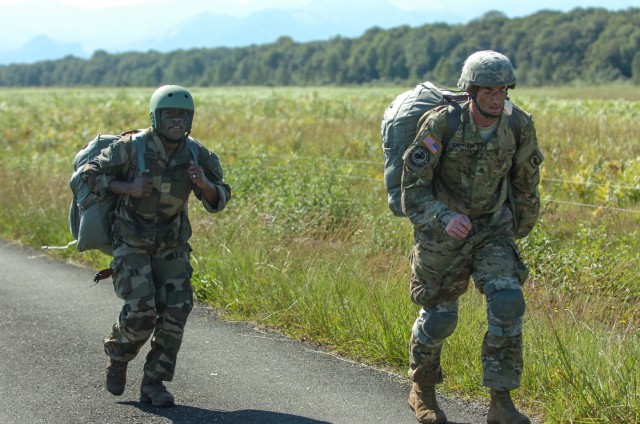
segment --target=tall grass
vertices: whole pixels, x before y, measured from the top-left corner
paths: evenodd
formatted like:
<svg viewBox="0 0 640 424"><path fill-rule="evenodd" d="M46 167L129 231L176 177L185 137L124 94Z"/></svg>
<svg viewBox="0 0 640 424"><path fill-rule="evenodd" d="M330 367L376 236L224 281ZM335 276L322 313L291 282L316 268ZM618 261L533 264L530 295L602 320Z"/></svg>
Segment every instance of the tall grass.
<svg viewBox="0 0 640 424"><path fill-rule="evenodd" d="M219 154L234 196L226 211L214 216L205 213L194 200L190 212L194 228L194 284L199 299L217 308L228 319L252 320L295 337L323 344L340 354L404 374L407 366L409 330L418 311L408 297L408 254L413 236L409 221L390 216L383 186L379 123L383 111L399 90L391 88L194 88L197 109L193 135ZM528 303L525 327L526 366L523 386L515 393L518 403L546 422L603 423L639 422L639 372L638 252L640 132L640 90L625 87L628 101L608 96L618 89L609 87L599 90L515 89L513 99L534 115L545 158L542 187L543 209L539 225L519 244L532 272L524 288ZM70 238L67 228L68 184L74 153L98 132L111 133L148 126L148 89L83 89L7 90L0 91L0 129L5 140L0 152L0 198L0 236L34 247L66 244ZM484 298L472 289L462 298L460 323L454 335L446 341L443 359L446 375L444 390L465 397L484 399L487 391L481 387L480 346L486 327ZM80 254L71 249L50 252L57 257L103 268L110 259L95 252Z"/></svg>

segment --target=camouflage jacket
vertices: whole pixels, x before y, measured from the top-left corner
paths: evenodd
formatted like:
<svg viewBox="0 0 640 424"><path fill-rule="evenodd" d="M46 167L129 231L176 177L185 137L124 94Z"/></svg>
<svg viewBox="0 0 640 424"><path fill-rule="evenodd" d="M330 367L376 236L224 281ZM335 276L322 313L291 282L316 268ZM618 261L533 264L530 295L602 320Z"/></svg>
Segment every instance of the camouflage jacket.
<svg viewBox="0 0 640 424"><path fill-rule="evenodd" d="M152 129L147 129L143 135L146 139L145 166L148 171L147 175L153 180L154 185L151 195L142 199L127 195L120 196L116 208L112 231L114 246L114 255L131 252L158 253L185 245L188 241L192 233L187 211L188 198L191 192L200 200L207 211L214 213L223 210L230 197L230 188L223 180L223 175L218 156L196 141L198 161L207 178L216 186L219 196L218 204L212 205L205 200L201 190L190 181L187 171L192 156L186 143L181 143L169 159L166 158L162 142ZM140 174L137 158L131 139L133 131L122 134L119 140L102 150L99 156L87 163L81 173L81 177L96 195L103 196L109 192L109 183L115 179L122 181L132 181Z"/></svg>
<svg viewBox="0 0 640 424"><path fill-rule="evenodd" d="M538 146L534 123L531 116L511 104L505 109L490 139L484 143L467 107L462 114L460 125L446 147L441 143L447 120L447 107L434 108L421 119L422 124L414 141L404 154L404 163L402 183L402 196L403 210L418 230L444 229L451 218L456 214L463 214L472 219L492 213L508 202L509 179L515 205L515 217L517 225L516 237L524 237L530 232L538 218L540 206L538 187L540 179L539 165L543 162L543 156ZM510 128L506 113L514 113L520 123L521 141L517 144L513 132Z"/></svg>

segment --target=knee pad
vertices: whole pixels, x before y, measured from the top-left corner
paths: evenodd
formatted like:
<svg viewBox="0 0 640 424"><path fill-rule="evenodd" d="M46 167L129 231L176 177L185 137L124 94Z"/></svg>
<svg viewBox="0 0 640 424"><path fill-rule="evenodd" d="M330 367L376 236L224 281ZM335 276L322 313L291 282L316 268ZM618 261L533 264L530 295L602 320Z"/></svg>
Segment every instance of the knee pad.
<svg viewBox="0 0 640 424"><path fill-rule="evenodd" d="M434 313L423 312L419 318L416 321L413 328L413 333L420 343L426 344L430 341L443 340L452 335L457 325L458 318L458 314L454 312L432 312Z"/></svg>
<svg viewBox="0 0 640 424"><path fill-rule="evenodd" d="M510 321L522 317L525 311L525 303L522 291L514 289L505 289L493 293L489 301L489 307L491 315L502 321Z"/></svg>
<svg viewBox="0 0 640 424"><path fill-rule="evenodd" d="M522 320L526 307L522 291L518 289L504 289L495 292L488 298L489 332L496 335L503 336L513 336L521 333Z"/></svg>

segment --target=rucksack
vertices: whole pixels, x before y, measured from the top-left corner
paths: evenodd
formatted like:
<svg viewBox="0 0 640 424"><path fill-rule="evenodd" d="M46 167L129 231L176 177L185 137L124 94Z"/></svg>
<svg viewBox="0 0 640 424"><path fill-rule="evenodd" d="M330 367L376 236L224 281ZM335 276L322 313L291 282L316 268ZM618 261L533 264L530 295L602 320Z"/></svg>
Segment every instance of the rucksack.
<svg viewBox="0 0 640 424"><path fill-rule="evenodd" d="M80 179L80 172L85 164L99 155L102 149L106 148L120 138L120 135L99 134L76 154L73 164L75 170L70 179L70 187L73 195L69 209L69 230L76 241L77 249L81 252L96 249L108 255L112 255L113 249L111 238L111 226L116 205L118 199L118 195L110 193L103 197L99 197L92 193L90 188ZM133 134L132 139L134 156L137 156L139 169L145 170L144 152L146 148L146 139Z"/></svg>
<svg viewBox="0 0 640 424"><path fill-rule="evenodd" d="M414 89L406 91L398 95L384 112L381 124L382 146L384 154L384 183L387 191L389 208L397 216L404 216L401 203L401 183L403 168L403 154L416 137L420 118L428 111L440 105L449 105L450 111L442 142L445 146L457 128L462 111L461 105L470 99L466 93L458 93L437 87L432 82L426 81L417 85Z"/></svg>
<svg viewBox="0 0 640 424"><path fill-rule="evenodd" d="M99 155L101 150L109 146L122 136L131 133L133 153L137 160L139 170L146 170L144 154L146 150L146 139L143 129L117 135L99 134L77 153L74 160L74 172L70 179L70 186L73 195L69 210L69 230L76 241L77 248L80 252L97 249L108 255L112 255L113 249L111 235L111 229L115 209L119 196L111 193L103 197L99 197L92 193L90 188L80 179L80 172L85 164ZM194 162L198 164L197 144L191 137L187 137L187 143Z"/></svg>
<svg viewBox="0 0 640 424"><path fill-rule="evenodd" d="M444 149L458 128L462 111L462 105L471 99L467 92L454 92L450 90L437 87L432 83L427 81L417 85L414 89L406 91L398 95L385 111L381 123L382 147L384 154L384 181L388 196L388 205L395 216L406 216L402 210L401 184L404 161L403 154L415 139L423 116L426 112L436 107L444 105L448 105L447 124L441 141ZM510 110L507 114L510 128L518 145L521 141L521 132L520 123L513 112L519 109L506 98L505 103L505 108L508 101ZM516 210L512 193L510 181L508 181L508 195L512 210Z"/></svg>

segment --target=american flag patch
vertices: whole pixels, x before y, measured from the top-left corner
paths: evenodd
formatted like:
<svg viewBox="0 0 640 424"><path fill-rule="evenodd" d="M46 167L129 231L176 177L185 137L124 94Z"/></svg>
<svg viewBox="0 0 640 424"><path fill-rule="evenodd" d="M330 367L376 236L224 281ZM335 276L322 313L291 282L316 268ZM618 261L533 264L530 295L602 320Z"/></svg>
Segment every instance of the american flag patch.
<svg viewBox="0 0 640 424"><path fill-rule="evenodd" d="M424 145L432 154L436 154L441 148L440 141L431 134L426 135L421 141Z"/></svg>

